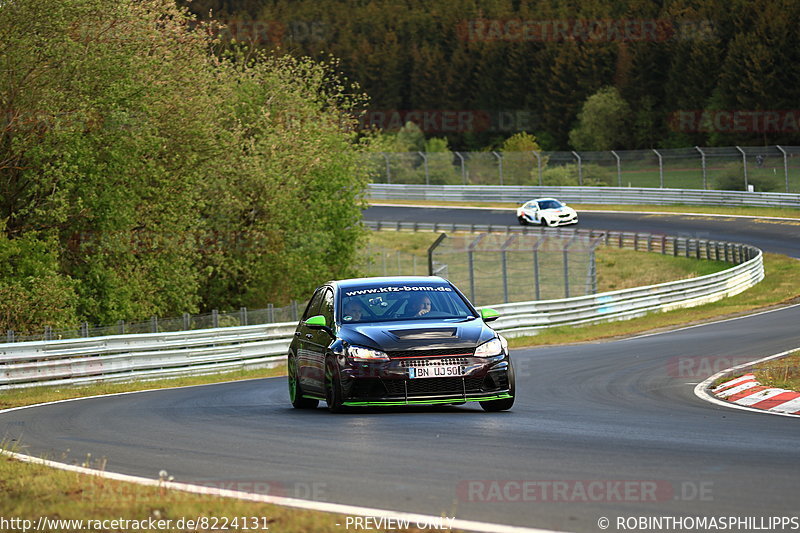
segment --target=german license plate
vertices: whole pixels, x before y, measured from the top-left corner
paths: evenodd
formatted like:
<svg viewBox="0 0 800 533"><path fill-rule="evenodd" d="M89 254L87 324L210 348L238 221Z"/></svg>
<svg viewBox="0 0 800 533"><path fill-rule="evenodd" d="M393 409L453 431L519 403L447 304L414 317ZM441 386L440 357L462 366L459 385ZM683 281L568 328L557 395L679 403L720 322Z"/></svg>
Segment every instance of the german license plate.
<svg viewBox="0 0 800 533"><path fill-rule="evenodd" d="M427 365L429 366L409 367L409 379L445 377L460 377L464 375L464 367L460 365Z"/></svg>

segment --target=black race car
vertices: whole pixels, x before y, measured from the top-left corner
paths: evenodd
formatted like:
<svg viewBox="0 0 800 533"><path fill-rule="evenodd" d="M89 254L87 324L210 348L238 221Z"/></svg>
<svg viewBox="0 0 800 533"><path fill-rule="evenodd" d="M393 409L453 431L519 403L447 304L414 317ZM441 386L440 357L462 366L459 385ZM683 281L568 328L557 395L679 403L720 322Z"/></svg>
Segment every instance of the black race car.
<svg viewBox="0 0 800 533"><path fill-rule="evenodd" d="M511 409L514 401L514 375L506 340L486 324L500 315L492 309L476 310L462 293L448 281L439 277L414 277L354 278L329 282L316 289L295 332L288 354L288 378L291 403L296 408L316 408L320 400L325 400L330 411L337 412L348 406L380 406L458 404L477 401L486 412Z"/></svg>

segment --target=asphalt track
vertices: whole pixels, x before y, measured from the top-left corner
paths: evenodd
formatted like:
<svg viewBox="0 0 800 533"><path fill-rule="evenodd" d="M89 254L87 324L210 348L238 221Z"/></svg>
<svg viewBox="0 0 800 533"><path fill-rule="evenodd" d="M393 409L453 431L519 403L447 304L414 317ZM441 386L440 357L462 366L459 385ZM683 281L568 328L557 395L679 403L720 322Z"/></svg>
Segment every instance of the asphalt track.
<svg viewBox="0 0 800 533"><path fill-rule="evenodd" d="M600 531L596 523L602 516L612 520L608 531L617 531L617 517L658 516L799 516L800 420L724 408L696 398L693 387L718 369L800 346L800 306L749 317L620 341L516 350L512 353L517 369L517 403L509 413L484 413L476 406L361 411L331 416L323 408L307 413L290 409L285 379L266 379L84 400L9 412L0 416L0 436L22 443L24 452L67 462L81 462L88 456L107 459L106 470L153 478L164 468L177 480L239 490L269 492L317 500L498 523L570 531ZM765 250L800 257L800 227L793 222L582 213L581 227L687 235L751 243ZM451 222L502 223L514 215L506 211L422 210L374 207L366 211L366 218ZM727 531L756 530L747 526Z"/></svg>

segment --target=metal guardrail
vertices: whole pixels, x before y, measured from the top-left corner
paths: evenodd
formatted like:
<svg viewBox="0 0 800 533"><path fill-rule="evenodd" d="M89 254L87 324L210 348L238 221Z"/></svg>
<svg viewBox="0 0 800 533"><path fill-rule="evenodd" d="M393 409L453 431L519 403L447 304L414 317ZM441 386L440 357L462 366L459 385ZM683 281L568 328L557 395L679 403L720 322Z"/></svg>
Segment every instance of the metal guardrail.
<svg viewBox="0 0 800 533"><path fill-rule="evenodd" d="M0 390L5 389L49 385L61 385L206 374L235 369L275 366L285 358L296 323L284 323L176 332L0 344ZM581 324L632 318L653 311L665 311L702 304L740 293L763 279L764 271L761 251L748 245L657 235L578 230L593 236L603 236L606 243L622 248L666 254L728 261L737 265L729 269L693 279L566 299L491 305L503 315L493 326L507 336L531 335L546 327L571 324ZM417 230L454 231L458 225L415 224ZM506 227L505 231L541 231L537 228ZM468 231L489 230L486 226L466 225ZM403 229L403 223L394 223L394 229Z"/></svg>
<svg viewBox="0 0 800 533"><path fill-rule="evenodd" d="M368 196L370 200L417 200L440 201L493 202L506 202L521 203L537 197L554 197L569 203L602 204L661 205L743 206L800 208L800 194L782 193L677 189L632 188L616 187L559 187L537 186L424 185L374 184L368 186Z"/></svg>
<svg viewBox="0 0 800 533"><path fill-rule="evenodd" d="M285 357L296 322L222 328L179 332L110 336L102 337L0 344L0 389L34 386L90 383L204 374L240 369L275 366L280 363Z"/></svg>

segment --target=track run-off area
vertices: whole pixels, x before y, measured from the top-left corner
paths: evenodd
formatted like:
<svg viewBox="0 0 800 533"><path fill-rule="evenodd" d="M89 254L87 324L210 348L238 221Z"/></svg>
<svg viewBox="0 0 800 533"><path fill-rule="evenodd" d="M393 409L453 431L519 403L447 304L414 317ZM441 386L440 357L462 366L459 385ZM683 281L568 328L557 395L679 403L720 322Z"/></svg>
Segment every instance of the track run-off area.
<svg viewBox="0 0 800 533"><path fill-rule="evenodd" d="M272 378L86 399L10 411L0 414L0 434L26 454L79 464L88 457L105 459L106 471L154 479L164 469L179 482L317 501L507 525L563 531L602 531L603 518L609 519L608 531L618 531L619 518L630 528L635 517L797 517L800 468L800 420L732 409L701 400L693 393L696 385L718 369L800 347L800 305L749 316L616 341L512 350L517 376L517 400L511 412L484 413L476 403L455 407L362 410L334 416L323 409L303 411L291 409L285 378ZM769 252L800 258L800 221L736 217L580 212L580 228L633 231L747 243ZM367 220L517 225L513 211L374 206L364 211Z"/></svg>

